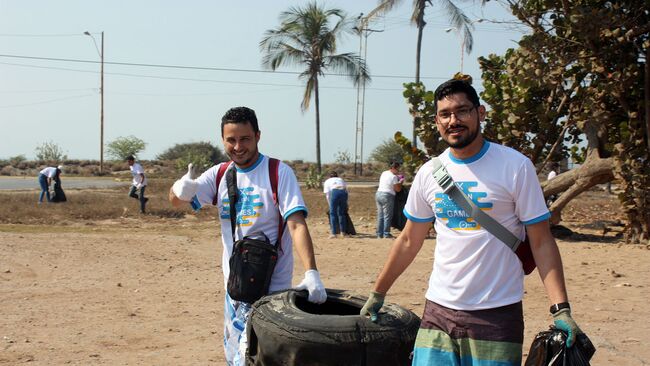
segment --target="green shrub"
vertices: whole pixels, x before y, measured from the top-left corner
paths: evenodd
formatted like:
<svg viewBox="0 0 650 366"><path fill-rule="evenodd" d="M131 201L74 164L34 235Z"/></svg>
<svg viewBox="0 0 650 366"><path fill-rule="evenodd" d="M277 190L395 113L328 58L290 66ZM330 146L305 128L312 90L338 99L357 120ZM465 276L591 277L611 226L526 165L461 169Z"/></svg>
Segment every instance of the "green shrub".
<svg viewBox="0 0 650 366"><path fill-rule="evenodd" d="M117 160L126 160L127 157L133 155L131 156L137 157L137 155L145 149L146 143L142 140L134 136L130 136L126 137L119 137L111 142L107 146L107 155Z"/></svg>

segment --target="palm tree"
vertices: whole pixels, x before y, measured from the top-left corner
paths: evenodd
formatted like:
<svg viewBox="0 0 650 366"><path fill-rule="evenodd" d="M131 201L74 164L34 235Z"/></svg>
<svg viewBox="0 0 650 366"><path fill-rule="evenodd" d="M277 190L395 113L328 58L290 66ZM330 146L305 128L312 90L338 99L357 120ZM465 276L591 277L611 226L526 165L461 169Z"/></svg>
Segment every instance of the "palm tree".
<svg viewBox="0 0 650 366"><path fill-rule="evenodd" d="M355 86L361 83L367 83L370 79L369 73L365 63L358 55L351 53L336 54L337 48L337 41L342 34L354 32L353 22L345 17L345 13L339 9L324 9L314 2L303 7L292 7L287 11L280 13L281 24L278 28L266 31L264 37L260 43L260 48L264 54L262 64L274 70L283 65L298 65L304 67L304 71L298 76L307 81L300 109L305 112L309 107L313 92L315 104L317 170L321 174L320 121L319 77L325 75L325 71L330 70L344 74L352 80Z"/></svg>
<svg viewBox="0 0 650 366"><path fill-rule="evenodd" d="M462 30L463 38L464 52L470 53L473 46L473 37L471 32L473 28L471 20L465 15L463 11L459 8L450 0L438 0L436 4L444 7L447 13L451 27L457 30ZM413 12L411 17L411 21L418 29L416 52L416 60L415 83L420 82L420 62L422 43L423 30L426 24L424 18L426 5L433 6L432 0L413 0ZM402 2L402 0L379 0L379 5L368 14L364 19L365 23L377 16L385 14ZM413 146L416 146L417 141L416 127L414 123L412 138ZM481 0L482 5L489 0Z"/></svg>

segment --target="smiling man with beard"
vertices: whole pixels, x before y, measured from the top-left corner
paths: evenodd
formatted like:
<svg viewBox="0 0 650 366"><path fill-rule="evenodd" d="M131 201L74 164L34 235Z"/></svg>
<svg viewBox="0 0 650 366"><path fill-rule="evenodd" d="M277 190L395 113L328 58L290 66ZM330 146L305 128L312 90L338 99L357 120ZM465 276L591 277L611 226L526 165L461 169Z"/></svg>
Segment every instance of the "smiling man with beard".
<svg viewBox="0 0 650 366"><path fill-rule="evenodd" d="M433 162L429 161L420 168L413 182L404 211L408 220L404 229L394 243L387 260L361 313L376 321L386 293L419 252L433 220L437 234L433 268L429 281L424 312L415 345L413 365L521 365L524 324L522 303L524 275L521 261L510 248L481 226L448 196L433 177ZM522 240L527 233L536 263L550 302L555 325L568 333L567 346L572 346L580 330L571 316L560 254L549 227L549 214L532 162L516 150L484 140L479 125L485 119L486 109L480 103L475 89L465 81L449 80L438 87L435 92L436 127L449 148L438 157L457 185L481 209Z"/></svg>
<svg viewBox="0 0 650 366"><path fill-rule="evenodd" d="M229 263L233 250L234 242L246 237L266 237L270 243L278 243L277 261L271 275L269 293L291 288L293 268L293 249L294 244L305 271L304 279L295 289L308 291L308 302L321 303L326 301L327 295L316 266L312 240L305 219L307 211L295 174L289 166L261 154L257 148L261 136L255 111L246 107L234 107L225 113L221 121L221 131L224 150L232 161L219 164L209 169L196 179L192 177L192 168L188 166L188 173L174 184L169 193L170 202L177 208L183 203L196 202L200 205L215 205L219 211L223 249L222 258L222 268L224 276L224 285L228 282L230 271ZM235 300L225 290L224 329L224 346L227 365L246 365L245 356L248 346L245 330L252 304ZM219 171L224 178L229 174L235 174L238 198L234 208L236 228L231 228L230 203L227 184L227 179L219 179ZM271 173L277 178L277 193L273 187Z"/></svg>

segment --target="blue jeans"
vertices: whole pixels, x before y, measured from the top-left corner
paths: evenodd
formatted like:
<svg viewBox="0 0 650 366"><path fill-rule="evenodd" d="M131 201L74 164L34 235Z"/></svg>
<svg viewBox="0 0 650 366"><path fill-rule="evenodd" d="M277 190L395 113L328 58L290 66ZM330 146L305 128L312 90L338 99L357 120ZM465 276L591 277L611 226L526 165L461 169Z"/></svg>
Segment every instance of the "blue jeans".
<svg viewBox="0 0 650 366"><path fill-rule="evenodd" d="M39 198L39 202L43 202L43 199L45 195L49 203L51 200L49 189L47 176L43 174L39 174L39 184L41 188L41 192Z"/></svg>
<svg viewBox="0 0 650 366"><path fill-rule="evenodd" d="M377 237L390 237L390 231L395 199L395 196L389 193L385 192L377 192L375 198L376 198L377 214L377 227L376 231Z"/></svg>
<svg viewBox="0 0 650 366"><path fill-rule="evenodd" d="M329 214L331 234L336 234L339 232L344 235L347 231L346 222L346 216L348 200L348 194L346 190L340 189L333 189L330 193L330 200L329 205L330 207Z"/></svg>
<svg viewBox="0 0 650 366"><path fill-rule="evenodd" d="M146 186L142 186L140 189L140 193L139 195L135 192L139 189L136 186L132 185L129 194L130 197L137 199L139 199L140 203L140 207L141 213L145 213L145 207L146 203L149 199L145 197L145 192Z"/></svg>

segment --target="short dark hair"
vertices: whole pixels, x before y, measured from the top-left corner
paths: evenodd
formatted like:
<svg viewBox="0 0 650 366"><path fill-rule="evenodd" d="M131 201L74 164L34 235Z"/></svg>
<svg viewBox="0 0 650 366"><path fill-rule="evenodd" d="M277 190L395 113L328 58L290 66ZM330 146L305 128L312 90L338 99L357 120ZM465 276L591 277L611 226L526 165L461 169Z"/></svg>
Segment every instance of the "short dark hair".
<svg viewBox="0 0 650 366"><path fill-rule="evenodd" d="M135 159L133 155L128 155L130 156L127 156L125 160L128 161L134 161Z"/></svg>
<svg viewBox="0 0 650 366"><path fill-rule="evenodd" d="M250 123L255 134L259 132L258 121L255 112L251 109L246 107L240 106L242 107L234 107L228 110L223 116L221 120L221 134L223 138L224 125L227 123Z"/></svg>
<svg viewBox="0 0 650 366"><path fill-rule="evenodd" d="M329 172L329 176L332 177L338 177L338 173L334 170L333 170Z"/></svg>
<svg viewBox="0 0 650 366"><path fill-rule="evenodd" d="M451 79L438 86L434 93L434 113L437 113L437 102L444 98L454 94L461 93L465 94L467 98L471 101L474 107L478 107L480 103L478 95L476 91L471 84L463 80L455 79Z"/></svg>
<svg viewBox="0 0 650 366"><path fill-rule="evenodd" d="M396 161L392 161L394 162L390 162L389 167L392 168L399 168L401 165L401 163Z"/></svg>

